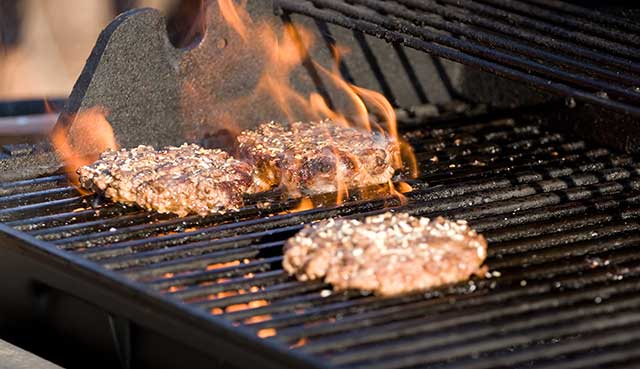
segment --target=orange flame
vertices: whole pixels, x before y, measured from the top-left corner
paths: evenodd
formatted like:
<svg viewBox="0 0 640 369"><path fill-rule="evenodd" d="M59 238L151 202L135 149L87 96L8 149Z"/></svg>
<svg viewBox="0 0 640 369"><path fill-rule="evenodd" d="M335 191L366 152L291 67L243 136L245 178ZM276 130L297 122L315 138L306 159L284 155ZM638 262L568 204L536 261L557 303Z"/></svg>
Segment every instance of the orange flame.
<svg viewBox="0 0 640 369"><path fill-rule="evenodd" d="M313 201L310 198L306 197L302 197L300 201L296 207L288 211L290 213L300 212L303 211L313 209L314 207Z"/></svg>
<svg viewBox="0 0 640 369"><path fill-rule="evenodd" d="M219 0L218 3L220 11L222 15L227 22L241 37L246 43L248 39L248 32L245 23L250 22L251 19L242 7L238 7L234 5L232 0Z"/></svg>
<svg viewBox="0 0 640 369"><path fill-rule="evenodd" d="M303 337L304 338L301 338L293 344L289 346L291 347L289 348L298 348L303 346L307 344L308 343L308 339Z"/></svg>
<svg viewBox="0 0 640 369"><path fill-rule="evenodd" d="M398 136L396 113L391 103L380 93L351 84L342 78L338 67L342 55L348 51L340 46L333 47L334 65L329 70L311 60L309 52L315 41L312 33L301 27L285 23L283 34L278 34L275 27L266 20L252 19L246 9L247 0L218 0L217 5L220 14L232 32L237 33L245 49L255 53L265 61L262 73L252 94L267 95L291 122L303 119L320 119L327 118L338 124L373 131L383 131L395 140L399 149L393 160L394 168L402 168L403 162L412 176L417 176L417 166L412 148ZM117 141L103 109L95 107L61 120L62 124L56 126L51 137L55 149L64 164L72 182L78 184L75 172L79 167L94 162L104 150L118 148ZM317 92L306 96L294 89L291 79L295 69L307 63L318 70L332 92L340 97L338 107L334 107ZM349 197L349 189L342 167L336 159L335 178L338 204ZM215 116L215 120L234 136L239 126L233 119L233 110ZM196 81L186 81L183 87L185 96L195 98L201 97ZM389 181L389 192L401 198L403 190L397 191ZM235 109L242 108L243 96L229 106ZM303 202L294 211L301 211L314 204ZM210 9L202 8L204 15Z"/></svg>
<svg viewBox="0 0 640 369"><path fill-rule="evenodd" d="M327 118L340 125L354 127L371 131L375 129L387 133L397 144L399 149L393 160L394 168L401 168L406 161L408 171L413 177L417 176L417 167L414 154L410 146L399 137L397 126L397 117L391 103L381 93L348 83L342 78L338 67L341 55L347 51L341 46L333 46L334 66L330 70L312 61L308 52L314 43L312 33L297 25L285 24L282 35L277 34L274 27L266 21L252 19L244 7L245 1L238 5L232 0L218 0L218 5L223 18L231 29L238 34L247 49L254 50L261 55L265 61L262 73L254 93L267 95L290 122L306 119L320 119ZM328 80L328 84L332 91L340 96L340 108L332 108L320 94L312 92L308 97L293 89L291 79L293 70L308 61ZM336 176L337 202L341 203L348 195L348 187L338 161L336 161ZM400 191L390 187L388 193L401 197ZM301 202L300 206L291 211L300 211L302 204L306 207L308 203ZM299 189L288 189L292 193L297 193Z"/></svg>
<svg viewBox="0 0 640 369"><path fill-rule="evenodd" d="M261 307L266 306L269 304L266 300L256 300L246 303L230 305L225 308L225 312L234 312ZM264 319L267 320L269 319Z"/></svg>
<svg viewBox="0 0 640 369"><path fill-rule="evenodd" d="M397 190L402 193L406 193L411 191L413 190L412 186L405 182L399 182L397 185Z"/></svg>
<svg viewBox="0 0 640 369"><path fill-rule="evenodd" d="M91 164L97 160L102 152L117 149L118 145L112 128L106 118L106 112L101 107L93 107L72 116L61 116L60 120L54 129L51 135L51 142L59 158L64 165L68 176L71 182L77 186L79 185L78 178L76 174L77 169L85 165Z"/></svg>
<svg viewBox="0 0 640 369"><path fill-rule="evenodd" d="M243 321L246 324L254 324L264 322L272 319L272 316L269 314L265 314L263 315L259 315L248 318Z"/></svg>
<svg viewBox="0 0 640 369"><path fill-rule="evenodd" d="M224 313L228 313L240 311L262 307L269 305L269 301L260 299L262 300L253 300L246 303L235 304L226 306L224 309L217 307L211 309L211 313L215 315L219 315ZM238 291L231 291L221 292L215 295L213 299L218 299L237 295L238 294L244 294L245 292L243 289ZM255 321L253 322L264 321L271 319L270 315L259 315L249 319L255 319ZM250 323L249 321L245 321L245 323Z"/></svg>
<svg viewBox="0 0 640 369"><path fill-rule="evenodd" d="M277 333L276 329L272 328L266 328L258 331L257 334L260 338L265 338L272 337L277 335Z"/></svg>
<svg viewBox="0 0 640 369"><path fill-rule="evenodd" d="M397 189L394 185L392 181L388 181L388 188L391 194L392 195L396 197L400 202L400 204L406 204L408 201L406 197L402 193L402 192Z"/></svg>
<svg viewBox="0 0 640 369"><path fill-rule="evenodd" d="M217 263L208 265L206 268L207 271L223 268L228 267L235 266L240 264L240 262L239 260L235 260L233 261L221 263Z"/></svg>

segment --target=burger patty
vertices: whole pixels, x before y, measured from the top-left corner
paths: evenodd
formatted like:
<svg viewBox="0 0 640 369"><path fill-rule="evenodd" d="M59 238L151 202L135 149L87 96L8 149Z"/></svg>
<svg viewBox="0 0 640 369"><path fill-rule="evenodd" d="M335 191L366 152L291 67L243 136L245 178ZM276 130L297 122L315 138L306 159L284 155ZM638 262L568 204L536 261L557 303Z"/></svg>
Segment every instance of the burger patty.
<svg viewBox="0 0 640 369"><path fill-rule="evenodd" d="M103 193L107 198L127 204L136 204L144 208L164 213L173 213L183 216L193 213L203 215L214 213L223 213L228 210L236 210L243 205L242 194L252 185L252 169L249 164L236 160L223 151L215 149L209 150L194 144L184 144L179 147L167 147L161 150L156 150L152 147L142 145L130 150L124 149L102 153L99 160L92 164L78 169L81 186L89 190Z"/></svg>
<svg viewBox="0 0 640 369"><path fill-rule="evenodd" d="M349 188L360 187L388 182L399 165L399 146L395 140L383 132L370 132L355 128L342 126L329 120L314 122L297 122L287 126L273 122L261 124L257 129L242 132L238 137L239 150L242 157L254 165L254 174L257 186L256 191L265 190L278 184L292 195L328 193L337 191L340 183Z"/></svg>
<svg viewBox="0 0 640 369"><path fill-rule="evenodd" d="M356 289L371 291L378 295L387 296L419 291L468 279L473 274L479 274L482 270L481 266L487 254L487 244L484 238L469 227L465 221L450 221L440 217L434 219L414 217L404 213L394 214L388 213L367 217L363 221L346 219L331 219L306 226L297 235L286 241L283 265L285 270L302 281L323 279L337 290Z"/></svg>

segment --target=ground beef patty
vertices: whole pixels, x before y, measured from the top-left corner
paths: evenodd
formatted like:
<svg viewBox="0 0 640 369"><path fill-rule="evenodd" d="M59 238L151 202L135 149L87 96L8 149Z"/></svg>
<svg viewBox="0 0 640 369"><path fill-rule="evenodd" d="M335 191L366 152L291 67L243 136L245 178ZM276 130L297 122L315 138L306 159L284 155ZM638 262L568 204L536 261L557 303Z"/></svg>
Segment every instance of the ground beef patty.
<svg viewBox="0 0 640 369"><path fill-rule="evenodd" d="M338 191L337 181L342 181L347 188L352 188L388 182L399 165L399 146L396 141L383 132L371 132L350 127L345 127L327 119L317 122L297 122L287 126L273 122L261 124L257 129L243 132L238 136L239 148L242 157L254 165L257 190L265 190L275 185L280 185L292 195L328 193Z"/></svg>
<svg viewBox="0 0 640 369"><path fill-rule="evenodd" d="M487 243L484 238L469 227L465 221L450 221L440 217L433 219L413 217L405 213L398 214L386 213L366 218L362 221L346 219L328 220L306 226L295 236L286 242L283 265L286 271L303 281L321 279L333 285L336 290L355 289L372 291L376 294L386 296L423 290L468 279L472 274L481 272L481 265L486 256Z"/></svg>
<svg viewBox="0 0 640 369"><path fill-rule="evenodd" d="M78 169L79 179L82 187L92 191L101 192L110 199L127 204L136 204L147 209L165 213L173 213L183 216L192 213L203 215L211 213L222 213L228 210L235 210L243 205L242 195L252 182L251 165L236 160L223 151L205 149L193 144L184 144L179 147L166 147L160 151L148 146L104 152L95 163Z"/></svg>

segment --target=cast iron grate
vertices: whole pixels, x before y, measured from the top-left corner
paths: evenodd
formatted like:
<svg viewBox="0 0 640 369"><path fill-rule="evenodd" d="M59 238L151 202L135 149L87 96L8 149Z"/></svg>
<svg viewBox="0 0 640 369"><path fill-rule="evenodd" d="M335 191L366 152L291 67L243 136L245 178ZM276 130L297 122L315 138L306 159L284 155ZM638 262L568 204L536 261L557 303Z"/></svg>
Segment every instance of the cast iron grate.
<svg viewBox="0 0 640 369"><path fill-rule="evenodd" d="M556 0L471 0L467 1L447 0L276 0L276 6L280 11L308 15L319 21L332 23L468 65L566 97L571 106L575 100L609 107L629 114L640 115L640 58L640 27L624 19Z"/></svg>
<svg viewBox="0 0 640 369"><path fill-rule="evenodd" d="M517 123L513 118L480 117L421 125L405 124L403 134L416 150L422 176L413 181L408 204L401 204L394 198L359 200L289 214L298 201L281 201L275 193L252 199L240 212L221 216L175 218L105 202L92 195L81 195L60 175L0 184L0 218L3 223L64 250L73 258L84 258L129 279L138 286L160 292L172 299L222 318L269 341L298 352L316 367L381 368L439 367L471 368L526 367L545 368L584 368L604 365L633 366L640 355L636 348L640 340L640 167L632 157L587 145L583 141L552 132L526 120ZM282 243L306 222L337 216L362 216L392 209L425 216L443 215L468 220L489 239L488 276L425 293L392 298L382 298L351 291L337 294L322 282L296 282L281 269Z"/></svg>

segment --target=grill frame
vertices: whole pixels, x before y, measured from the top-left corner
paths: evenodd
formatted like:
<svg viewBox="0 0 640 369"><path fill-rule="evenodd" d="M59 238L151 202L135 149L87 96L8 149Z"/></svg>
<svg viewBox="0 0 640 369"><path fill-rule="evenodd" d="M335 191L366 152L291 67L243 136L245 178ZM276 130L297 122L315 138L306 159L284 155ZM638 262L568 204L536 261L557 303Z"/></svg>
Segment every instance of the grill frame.
<svg viewBox="0 0 640 369"><path fill-rule="evenodd" d="M49 244L0 223L0 235L2 263L15 260L20 261L20 269L32 279L28 283L35 283L57 289L107 311L113 316L122 318L163 335L169 334L172 338L199 350L202 354L214 347L222 353L217 359L243 367L250 365L259 365L266 368L309 368L317 369L326 367L308 357L285 350L280 346L260 339L251 331L241 327L234 327L223 319L212 315L205 311L178 302L150 289L143 287L119 274L100 267L93 263L63 251ZM260 350L251 350L247 352L246 347L260 347ZM162 327L162 332L156 332L157 327ZM209 360L217 360L213 356Z"/></svg>
<svg viewBox="0 0 640 369"><path fill-rule="evenodd" d="M591 280L571 276L588 269L582 256L596 251L602 240L611 240L612 245L598 252L621 252L620 260L630 262L637 259L624 253L640 239L625 231L624 219L636 219L640 201L638 169L628 156L610 157L611 151L590 148L581 141L569 138L558 141L556 133L529 133L526 119L517 126L525 137L507 134L501 119L505 114L512 115L514 110L480 117L461 117L435 124L434 130L442 130L445 138L449 128L458 133L484 129L497 144L488 143L478 146L482 150L495 146L501 148L497 155L515 153L526 147L525 153L539 152L540 163L526 164L526 156L509 165L509 160L499 162L487 178L481 171L463 170L467 175L460 185L451 185L458 177L448 178L447 174L435 175L427 173L433 181L430 187L416 187L419 203L411 210L427 209L428 214L458 209L449 214L457 217L464 213L471 219L478 221L480 231L508 226L510 231L488 241L502 245L499 253L508 258L496 264L499 270L512 270L519 262L528 260L526 256L518 257L517 252L541 252L540 270L533 268L538 278L546 272L566 279L577 286L600 283L602 276ZM205 288L210 294L243 285L242 272L236 272L237 267L220 268L213 271L181 275L147 284L142 278L150 272L146 267L131 265L122 272L107 270L98 258L94 261L85 259L82 255L110 256L99 246L84 253L65 247L61 242L43 241L0 223L0 242L10 247L0 248L0 275L4 269L1 264L19 263L29 277L36 279L41 289L44 284L89 303L108 313L117 352L121 353L123 363L130 362L129 345L136 346L127 333L131 328L114 328L118 326L137 326L138 338L146 331L169 338L161 346L163 351L175 349L171 342L185 343L205 360L220 362L220 366L301 367L333 367L330 362L298 350L291 351L281 343L257 338L254 330L272 323L280 324L277 315L293 307L310 310L297 318L302 322L310 313L314 320L341 311L358 311L361 307L363 316L378 319L406 302L392 300L387 307L373 297L360 297L352 307L348 305L354 295L336 295L329 298L329 304L313 308L319 297L311 293L318 285L293 289L295 303L275 304L262 308L262 312L274 314L274 319L264 323L257 323L249 329L233 325L256 313L245 311L227 313L221 318L209 314L208 310L220 305L219 299L199 304L185 304L160 292L177 281L189 281L196 289L175 292L172 297L201 297ZM282 278L278 271L270 272L281 260L275 256L246 265L244 271L252 270L265 281ZM558 259L558 249L544 250L546 246L560 246L567 242L571 247L566 252L571 261L579 261L576 265L566 262L559 267L549 268L545 263ZM531 233L526 226L532 220L537 224L556 221L565 231L577 229L560 238L550 230L553 224ZM174 254L182 248L212 252L202 247L212 243L206 237L193 239L191 243L174 245L167 250ZM441 155L464 158L461 163L474 159L473 154L465 154L463 148L473 144L473 140L466 141L463 134L462 148L446 147ZM505 247L503 242L524 236L543 237L537 244ZM293 329L291 316L282 329L282 337L295 341L304 331ZM196 286L197 277L212 280L218 277L233 279L213 286ZM463 288L456 287L451 296L465 306L470 303ZM243 303L254 299L245 294L224 299L225 306L232 302ZM530 292L506 291L516 296L526 297L546 289L541 283ZM239 258L236 250L245 251L247 247L222 249L219 254L230 253L230 260ZM144 244L159 239L179 239L183 236L162 235L143 239ZM158 265L171 265L172 260L160 261L148 276L157 276L166 270L156 270ZM266 243L256 242L259 247L277 250L282 243ZM176 262L182 264L191 257L202 262L202 256L183 254ZM601 229L602 235L589 243L589 236L592 229ZM10 222L13 226L24 226L35 221L27 219ZM560 161L554 161L552 152L545 145L560 150ZM428 140L418 148L432 149L439 144ZM424 306L429 306L433 298L443 291L436 291L424 300ZM46 228L24 229L46 237ZM557 240L545 246L543 235L548 233ZM501 214L508 214L516 208L521 208L516 214L499 221ZM157 248L140 252L164 254L166 250ZM40 216L43 221L55 220L57 214ZM256 229L254 233L270 236L272 231ZM65 228L64 223L57 220L52 229ZM625 187L634 189L635 195L623 193ZM475 206L470 208L459 201L473 201ZM48 192L36 183L36 189L46 196ZM476 285L478 289L493 281L489 279ZM123 243L132 242L140 235L134 232L132 241L122 238ZM615 220L609 212L622 214L620 220ZM607 221L606 226L596 227L595 221ZM376 212L379 206L370 206L365 212ZM421 125L411 125L409 131L418 131ZM424 298L414 296L405 298L409 302ZM500 364L499 360L488 360L486 365ZM284 223L283 227L295 230L297 226ZM532 218L542 208L548 212ZM356 328L362 323L352 316ZM595 291L616 289L603 286ZM216 347L215 358L211 357L212 347ZM356 215L363 216L363 212L356 207ZM124 213L136 217L136 210ZM64 201L56 209L66 209ZM108 236L100 242L110 244ZM92 219L80 218L80 224ZM0 210L5 217L12 214ZM414 314L421 311L414 305ZM366 307L373 301L375 308ZM10 203L17 201L15 193ZM294 204L280 205L283 209ZM240 235L251 240L254 236ZM229 224L237 226L238 219ZM67 214L72 216L73 205ZM261 269L262 264L273 266ZM637 224L628 229L637 230ZM61 201L54 198L49 203ZM56 176L51 181L60 181ZM27 201L33 196L24 196ZM328 209L319 209L320 214ZM635 271L627 276L635 276Z"/></svg>
<svg viewBox="0 0 640 369"><path fill-rule="evenodd" d="M323 284L291 282L280 268L282 240L301 227L296 223L332 216L365 216L399 204L386 199L289 215L278 214L265 221L260 208L250 206L230 216L180 219L110 206L96 219L90 206L69 187L50 187L33 179L33 190L25 193L0 185L0 278L11 281L0 289L15 292L28 320L50 315L73 319L59 308L71 305L84 326L102 325L123 369L142 361L168 367L172 364L146 351L181 352L198 366L288 368L379 367L384 369L430 361L445 367L484 368L514 366L533 359L542 367L572 368L638 359L630 346L640 343L640 314L635 307L640 286L639 254L633 252L640 242L640 169L633 159L607 158L609 151L590 150L582 140L564 141L553 132L533 139L496 129L495 148L518 164L497 160L486 177L482 168L464 170L458 187L454 170L440 173L426 171L431 186L420 187L422 178L413 183L417 191L408 195L418 202L401 208L422 215L444 214L471 219L479 230L490 232L491 266L507 275L388 300L352 293L322 295ZM296 13L312 15L322 34L322 20L394 42L450 59L588 103L615 109L627 115L640 116L640 108L625 101L606 98L587 90L601 88L639 102L640 93L623 88L640 84L640 59L625 59L634 46L619 51L601 42L601 36L627 41L629 36L593 25L598 22L628 28L627 23L576 7L547 0L475 0L459 6L482 13L500 7L499 16L525 22L528 26L515 31L520 38L531 36L536 45L515 43L504 37L509 28L477 15L448 9L441 4L459 4L457 0L395 0L393 4L428 4L440 18L415 14L421 27L368 13L345 17L350 3L384 6L380 0L273 0L273 5L286 24ZM573 32L561 40L535 34L545 23L522 15L522 11L540 6L548 10L557 5L573 17L567 20L553 17L552 35L565 36L563 29L586 25L588 32ZM209 311L273 297L274 303L215 316ZM445 146L446 158L460 157L467 164L478 153ZM250 263L204 270L209 264L246 259ZM287 200L269 208L271 214L289 210L295 202ZM256 330L278 328L277 338L259 339ZM461 147L483 150L491 149L462 136ZM438 142L421 141L420 151L430 153ZM309 335L312 343L295 350L287 349ZM241 289L250 291L214 299L205 297ZM475 32L468 25L494 27L495 33ZM510 354L501 353L516 344L533 346ZM549 48L566 46L570 55L549 53ZM554 106L532 110L541 120ZM600 61L620 68L620 74L593 63ZM562 65L559 69L527 58L537 58ZM340 10L340 14L311 6L315 3ZM267 321L244 322L256 316L270 316ZM517 68L525 67L544 75L533 76ZM543 341L558 336L560 344L553 346ZM412 87L426 99L419 80ZM569 355L566 361L551 361L554 355ZM461 39L437 32L442 30L469 38ZM411 125L414 130L424 123L418 116ZM371 63L375 75L382 73L379 64ZM525 281L517 271L522 265L528 276ZM585 52L591 61L572 59ZM614 53L591 52L588 45ZM523 160L530 154L537 164L529 165ZM474 361L474 350L483 353L482 360ZM363 34L353 36L362 44L366 44ZM467 129L468 117L456 128ZM168 292L171 285L188 287ZM397 12L405 20L415 15ZM416 76L411 68L405 68L410 78ZM264 289L246 289L253 283ZM160 279L166 272L177 275ZM456 118L443 124L456 125ZM93 334L90 328L78 334ZM341 317L337 324L326 322ZM432 35L426 25L437 30Z"/></svg>

